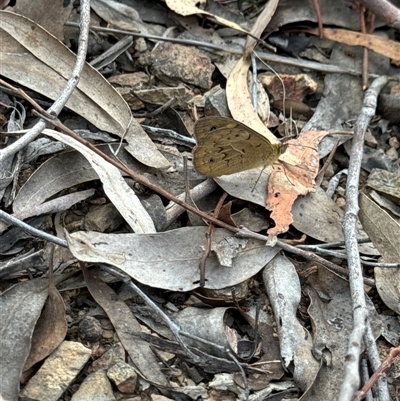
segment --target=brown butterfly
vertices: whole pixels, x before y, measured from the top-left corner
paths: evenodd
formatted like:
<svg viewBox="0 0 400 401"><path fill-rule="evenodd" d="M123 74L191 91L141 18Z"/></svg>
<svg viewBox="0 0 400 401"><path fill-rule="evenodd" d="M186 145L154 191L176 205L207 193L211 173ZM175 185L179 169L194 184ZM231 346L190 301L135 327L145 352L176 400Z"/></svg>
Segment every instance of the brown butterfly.
<svg viewBox="0 0 400 401"><path fill-rule="evenodd" d="M204 175L212 177L231 174L255 168L268 166L273 164L286 149L288 146L280 143L272 143L268 138L245 125L231 118L219 117L206 117L197 121L194 131L197 142L197 146L193 150L193 163L196 170Z"/></svg>

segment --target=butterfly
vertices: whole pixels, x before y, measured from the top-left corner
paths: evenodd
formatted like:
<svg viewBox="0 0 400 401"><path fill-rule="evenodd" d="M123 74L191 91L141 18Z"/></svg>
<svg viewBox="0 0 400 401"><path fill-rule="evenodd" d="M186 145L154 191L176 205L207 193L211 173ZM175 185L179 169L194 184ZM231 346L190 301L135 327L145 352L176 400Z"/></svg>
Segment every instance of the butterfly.
<svg viewBox="0 0 400 401"><path fill-rule="evenodd" d="M194 132L197 141L197 145L193 150L193 163L196 170L206 176L213 177L231 174L255 168L268 166L273 164L286 149L287 145L280 143L273 143L266 137L250 128L242 123L230 118L220 117L207 117L199 119L195 125Z"/></svg>

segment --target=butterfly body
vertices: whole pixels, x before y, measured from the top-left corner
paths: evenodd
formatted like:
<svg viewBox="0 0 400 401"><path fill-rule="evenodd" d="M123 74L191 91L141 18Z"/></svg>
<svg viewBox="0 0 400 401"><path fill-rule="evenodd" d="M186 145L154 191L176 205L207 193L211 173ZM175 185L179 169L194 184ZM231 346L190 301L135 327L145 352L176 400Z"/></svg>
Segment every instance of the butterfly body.
<svg viewBox="0 0 400 401"><path fill-rule="evenodd" d="M268 138L237 121L229 118L219 117L206 117L197 121L195 128L195 136L197 141L197 145L193 151L193 163L196 170L204 175L212 177L231 174L263 166L267 166L273 164L279 157L286 147L279 143L272 143Z"/></svg>

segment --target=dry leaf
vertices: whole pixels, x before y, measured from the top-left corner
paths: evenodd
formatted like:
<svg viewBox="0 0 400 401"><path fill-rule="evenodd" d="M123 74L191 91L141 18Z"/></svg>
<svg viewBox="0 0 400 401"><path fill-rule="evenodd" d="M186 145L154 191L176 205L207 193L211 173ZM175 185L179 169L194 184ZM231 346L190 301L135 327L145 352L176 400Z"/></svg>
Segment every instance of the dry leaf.
<svg viewBox="0 0 400 401"><path fill-rule="evenodd" d="M255 39L260 37L268 25L272 18L275 12L279 2L279 0L270 0L264 7L261 13L257 18L250 32L251 36L246 39L245 50L243 55L245 59L254 49L257 43Z"/></svg>
<svg viewBox="0 0 400 401"><path fill-rule="evenodd" d="M353 46L362 46L384 56L391 58L393 64L400 66L400 60L399 56L400 52L400 43L392 40L375 35L340 29L329 29L325 28L323 31L323 35L325 39L329 39L338 42L347 44ZM308 30L307 32L315 35L319 35L319 31L316 29L312 30Z"/></svg>
<svg viewBox="0 0 400 401"><path fill-rule="evenodd" d="M227 100L229 109L234 119L248 126L257 132L265 136L272 143L279 143L279 141L261 121L253 107L247 82L247 77L251 59L242 57L237 63L231 72L227 80L226 91Z"/></svg>
<svg viewBox="0 0 400 401"><path fill-rule="evenodd" d="M2 45L0 51L2 75L52 99L56 99L60 94L70 76L76 61L76 56L65 46L40 26L26 18L10 12L0 11L0 41ZM68 107L100 129L124 137L128 144L127 150L143 164L158 168L166 168L170 165L141 127L132 116L129 107L116 90L108 83L106 79L93 68L86 63L81 74L79 82L67 103Z"/></svg>
<svg viewBox="0 0 400 401"><path fill-rule="evenodd" d="M213 18L219 23L226 26L249 35L251 33L244 29L239 25L233 22L203 10L198 7L199 1L197 0L166 0L166 3L169 8L179 14L185 16L196 14L202 14Z"/></svg>
<svg viewBox="0 0 400 401"><path fill-rule="evenodd" d="M50 158L43 163L32 173L28 179L20 189L15 198L13 204L13 211L17 214L23 213L42 204L48 199L56 196L59 192L83 183L98 179L98 176L85 157L80 152L73 150L59 153ZM127 166L139 174L143 174L147 169L130 156L123 148L118 155L118 159ZM100 150L110 157L115 158L112 153L119 149L117 144L112 144L96 146ZM48 132L45 129L43 133Z"/></svg>
<svg viewBox="0 0 400 401"><path fill-rule="evenodd" d="M264 284L275 315L275 320L280 323L277 326L279 337L282 363L286 368L293 363L294 369L293 374L297 385L304 390L314 381L315 376L319 369L319 364L312 354L312 338L307 333L297 318L297 309L299 305L301 297L301 288L297 272L293 264L285 257L281 255L277 255L265 268L262 273Z"/></svg>
<svg viewBox="0 0 400 401"><path fill-rule="evenodd" d="M96 232L77 232L66 235L70 250L77 259L87 262L102 263L110 264L122 270L141 283L154 287L167 289L173 291L189 291L199 287L199 264L202 254L207 227L186 227L156 234L104 234ZM245 248L239 248L237 256L232 259L232 267L225 267L220 265L214 253L209 256L206 262L206 281L205 288L218 289L234 285L244 281L258 272L280 251L279 247L267 247L260 241L248 240ZM232 237L232 233L224 229L216 228L213 234L213 241L217 243Z"/></svg>
<svg viewBox="0 0 400 401"><path fill-rule="evenodd" d="M48 278L41 278L20 283L10 288L1 294L0 299L0 347L1 351L0 366L1 377L0 384L0 395L7 400L17 400L19 393L19 383L23 368L31 346L31 339L34 328L48 295Z"/></svg>
<svg viewBox="0 0 400 401"><path fill-rule="evenodd" d="M232 115L235 119L243 123L268 138L271 143L278 143L278 140L262 122L254 109L248 87L247 81L250 64L250 59L249 55L256 45L256 41L252 38L247 38L244 54L232 70L228 78L226 86L226 93L228 105ZM269 2L257 19L251 31L254 36L259 36L268 24L279 2L275 0Z"/></svg>
<svg viewBox="0 0 400 401"><path fill-rule="evenodd" d="M136 9L128 4L125 4L121 2L110 0L92 0L90 5L97 15L107 22L110 27L128 30L139 31L147 35L152 35L161 36L164 32L165 27L153 24L144 23Z"/></svg>
<svg viewBox="0 0 400 401"><path fill-rule="evenodd" d="M342 223L344 215L344 211L331 199L321 187L317 186L313 192L304 197L299 197L295 202L292 209L294 219L293 226L299 231L319 241L326 242L333 242L344 241L344 237L342 229ZM359 244L359 248L360 252L369 255L380 255L370 242L363 244ZM357 221L356 229L357 231L357 239L364 239L368 238L359 221Z"/></svg>
<svg viewBox="0 0 400 401"><path fill-rule="evenodd" d="M8 11L12 11L17 14L20 14L34 21L58 38L60 40L64 40L64 25L70 17L73 7L73 1L67 2L63 0L54 0L50 2L46 0L35 1L33 4L31 0L18 0L13 8L8 9Z"/></svg>
<svg viewBox="0 0 400 401"><path fill-rule="evenodd" d="M274 164L272 173L269 179L268 184L266 208L272 211L271 217L275 222L275 226L267 231L271 240L279 234L287 231L290 225L293 221L291 210L294 202L299 195L305 195L310 192L314 192L314 179L318 172L319 164L318 145L319 141L330 133L325 131L308 131L300 135L297 139L288 141L288 149L278 160L283 162Z"/></svg>
<svg viewBox="0 0 400 401"><path fill-rule="evenodd" d="M75 192L67 195L61 196L55 199L39 204L33 206L16 213L13 213L12 216L17 218L20 220L24 220L30 217L34 216L38 216L44 214L51 214L67 210L71 207L79 202L83 201L87 199L95 194L95 189L88 189L90 190ZM10 222L4 221L0 221L0 234L12 224ZM40 189L38 186L36 189L38 192Z"/></svg>
<svg viewBox="0 0 400 401"><path fill-rule="evenodd" d="M53 281L49 279L49 294L41 315L36 325L33 333L31 350L23 370L26 371L36 363L42 360L52 353L64 340L67 332L68 326L65 316L65 306L64 301L60 294L56 288Z"/></svg>
<svg viewBox="0 0 400 401"><path fill-rule="evenodd" d="M317 271L308 277L307 284L304 289L310 301L308 308L308 313L312 321L313 355L322 365L312 386L303 397L304 401L321 400L337 400L343 377L343 367L348 349L348 339L353 328L353 309L349 283L335 274L322 267L318 267ZM366 294L366 301L369 312L369 318L372 325L375 338L379 337L382 325L372 302Z"/></svg>
<svg viewBox="0 0 400 401"><path fill-rule="evenodd" d="M359 197L360 207L359 218L365 230L376 247L382 253L382 262L391 263L398 263L400 256L400 224L374 202L361 192ZM394 269L374 267L376 286L379 294L381 298L386 305L400 315L400 269Z"/></svg>

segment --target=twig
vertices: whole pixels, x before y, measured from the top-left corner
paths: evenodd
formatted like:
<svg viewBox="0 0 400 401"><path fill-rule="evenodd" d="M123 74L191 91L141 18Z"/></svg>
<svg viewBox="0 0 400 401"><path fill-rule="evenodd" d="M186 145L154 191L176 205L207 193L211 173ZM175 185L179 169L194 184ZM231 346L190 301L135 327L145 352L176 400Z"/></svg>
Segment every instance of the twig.
<svg viewBox="0 0 400 401"><path fill-rule="evenodd" d="M364 383L368 382L369 378L368 364L366 359L364 357L361 361L361 376ZM366 401L373 401L373 396L371 391L368 391L366 395Z"/></svg>
<svg viewBox="0 0 400 401"><path fill-rule="evenodd" d="M214 223L209 223L208 230L206 234L206 239L203 253L199 263L200 277L200 287L204 287L205 283L205 273L206 267L205 265L208 257L211 251L211 244L212 236L214 231L215 225ZM212 214L213 217L218 218L219 214L224 202L228 195L225 191L220 198Z"/></svg>
<svg viewBox="0 0 400 401"><path fill-rule="evenodd" d="M208 178L196 186L189 191L190 200L191 199L195 202L200 199L210 194L216 190L218 186L214 180L210 178ZM162 232L171 225L180 215L184 213L186 209L172 201L166 206L166 220L165 224L162 228ZM185 197L185 193L181 193L177 197L183 200Z"/></svg>
<svg viewBox="0 0 400 401"><path fill-rule="evenodd" d="M384 21L388 25L395 29L400 30L400 10L393 4L386 0L359 0L360 3L364 4L364 6L379 18Z"/></svg>
<svg viewBox="0 0 400 401"><path fill-rule="evenodd" d="M343 169L337 173L329 180L328 185L326 191L326 195L331 198L332 198L339 184L341 177L348 174L348 169Z"/></svg>
<svg viewBox="0 0 400 401"><path fill-rule="evenodd" d="M313 245L307 246L297 246L297 248L307 250L307 249L321 255L334 256L332 257L343 259L347 259L347 254L339 251L335 251L324 248L317 245ZM400 268L400 263L383 263L377 262L373 260L368 261L361 259L362 265L370 267L391 268Z"/></svg>
<svg viewBox="0 0 400 401"><path fill-rule="evenodd" d="M339 140L337 140L331 150L324 164L320 170L319 171L317 176L315 180L317 188L321 183L323 179L325 172L331 163L335 153L339 144Z"/></svg>
<svg viewBox="0 0 400 401"><path fill-rule="evenodd" d="M373 82L365 94L362 110L357 120L354 131L353 143L350 158L346 194L346 209L343 221L343 231L345 239L348 258L349 275L351 295L353 303L353 329L349 337L349 343L344 368L344 378L341 387L338 399L340 401L350 401L359 387L360 382L359 371L359 360L361 352L362 340L370 323L368 319L368 310L366 304L364 292L362 271L356 236L357 215L359 210L358 201L358 188L365 133L372 118L375 114L377 99L378 94L388 81L387 77L380 77ZM372 346L376 347L375 342Z"/></svg>
<svg viewBox="0 0 400 401"><path fill-rule="evenodd" d="M23 90L19 88L17 88L5 81L1 79L0 80L0 84L4 86L9 89L11 93L24 99L29 103L31 104L33 108L42 113L46 113L46 111L33 99Z"/></svg>
<svg viewBox="0 0 400 401"><path fill-rule="evenodd" d="M368 325L364 334L364 342L366 351L372 370L375 372L380 368L381 364L380 356L375 342L375 336L371 327L371 325ZM377 398L380 401L390 401L391 399L388 391L387 380L386 376L382 376L376 383L376 387L378 395Z"/></svg>
<svg viewBox="0 0 400 401"><path fill-rule="evenodd" d="M365 46L363 49L363 54L362 75L362 87L365 91L368 87L368 81L369 59L369 54L368 50ZM365 20L365 14L366 12L365 7L361 6L359 11L360 15L360 30L363 34L367 33L366 25Z"/></svg>
<svg viewBox="0 0 400 401"><path fill-rule="evenodd" d="M353 401L361 401L377 381L390 367L394 360L400 353L400 347L391 349L386 359L374 373L368 381L356 395L353 399Z"/></svg>
<svg viewBox="0 0 400 401"><path fill-rule="evenodd" d="M0 209L0 218L5 220L9 222L27 232L33 235L61 246L66 247L68 246L68 242L57 237L35 228L12 216Z"/></svg>
<svg viewBox="0 0 400 401"><path fill-rule="evenodd" d="M177 97L174 97L170 99L165 103L156 109L151 112L139 113L140 114L134 113L132 113L132 116L136 118L154 118L159 115L172 106L177 99L175 98ZM140 96L137 92L138 91L133 91L133 94L140 100L144 103L146 103L146 101L142 100Z"/></svg>
<svg viewBox="0 0 400 401"><path fill-rule="evenodd" d="M313 0L313 5L316 13L318 28L319 34L319 38L322 39L323 39L323 21L321 12L319 2L318 0Z"/></svg>
<svg viewBox="0 0 400 401"><path fill-rule="evenodd" d="M313 250L316 248L326 249L331 248L336 248L341 246L345 246L345 241L338 241L336 242L327 243L323 243L316 245L299 245L296 247L303 249L308 250L306 249ZM370 239L366 238L362 239L358 239L358 244L370 243L371 241Z"/></svg>
<svg viewBox="0 0 400 401"><path fill-rule="evenodd" d="M179 141L184 143L186 146L191 147L196 144L196 142L193 138L182 135L173 130L155 127L150 126L141 124L142 128L148 133L153 134L153 137L156 137L159 141L159 136L163 135L162 136L171 138Z"/></svg>
<svg viewBox="0 0 400 401"><path fill-rule="evenodd" d="M80 75L85 63L88 41L88 37L90 21L90 0L82 0L80 3L80 30L79 43L75 65L63 91L58 98L48 110L48 114L57 115L61 112L75 88L79 81ZM6 159L24 148L40 134L47 125L45 121L39 121L28 133L13 143L0 151L0 164Z"/></svg>
<svg viewBox="0 0 400 401"><path fill-rule="evenodd" d="M252 74L252 88L251 92L252 100L252 104L255 111L258 115L258 95L257 74L257 65L256 58L254 54L254 52L251 53Z"/></svg>

